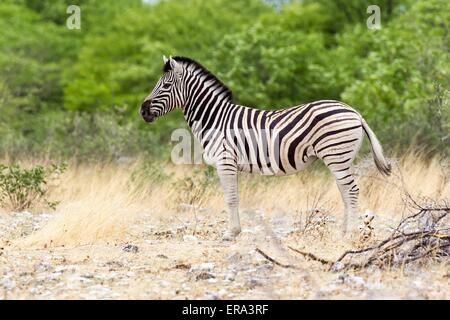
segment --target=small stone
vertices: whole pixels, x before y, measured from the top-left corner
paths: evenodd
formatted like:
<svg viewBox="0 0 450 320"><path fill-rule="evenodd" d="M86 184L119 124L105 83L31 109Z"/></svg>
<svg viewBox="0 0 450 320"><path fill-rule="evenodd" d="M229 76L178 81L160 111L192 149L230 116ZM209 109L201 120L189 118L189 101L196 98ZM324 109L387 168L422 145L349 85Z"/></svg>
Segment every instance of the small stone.
<svg viewBox="0 0 450 320"><path fill-rule="evenodd" d="M344 269L344 264L340 262L335 262L337 263L334 263L331 269L332 272L337 272L343 269Z"/></svg>
<svg viewBox="0 0 450 320"><path fill-rule="evenodd" d="M183 241L189 242L190 241L197 241L198 239L198 238L192 235L184 235L183 237Z"/></svg>
<svg viewBox="0 0 450 320"><path fill-rule="evenodd" d="M235 278L236 274L233 272L229 272L225 277L225 281L227 281L231 282L235 280Z"/></svg>
<svg viewBox="0 0 450 320"><path fill-rule="evenodd" d="M240 263L238 262L242 261L242 255L239 253L237 252L232 254L227 257L228 262L233 264Z"/></svg>
<svg viewBox="0 0 450 320"><path fill-rule="evenodd" d="M199 207L201 206L195 205L184 203L183 203L178 206L178 211L183 212L189 212L194 211L201 212L205 210L206 209Z"/></svg>
<svg viewBox="0 0 450 320"><path fill-rule="evenodd" d="M224 296L228 294L228 291L227 290L222 288L222 289L219 290L218 295L220 296Z"/></svg>
<svg viewBox="0 0 450 320"><path fill-rule="evenodd" d="M365 287L366 283L362 277L350 275L345 273L339 275L337 280L336 281L337 283L342 284L347 284L361 289Z"/></svg>
<svg viewBox="0 0 450 320"><path fill-rule="evenodd" d="M271 263L266 263L259 265L257 268L257 270L261 271L268 270L272 270L273 268L273 264Z"/></svg>
<svg viewBox="0 0 450 320"><path fill-rule="evenodd" d="M138 246L129 244L127 244L122 250L126 252L128 252L137 253L139 250Z"/></svg>
<svg viewBox="0 0 450 320"><path fill-rule="evenodd" d="M215 264L210 262L206 263L203 263L198 265L194 265L190 268L190 272L205 271L211 271L215 268Z"/></svg>
<svg viewBox="0 0 450 320"><path fill-rule="evenodd" d="M213 292L207 292L209 291L205 292L205 296L202 298L205 300L218 300L220 299L218 294Z"/></svg>
<svg viewBox="0 0 450 320"><path fill-rule="evenodd" d="M190 269L191 267L191 265L190 264L186 264L186 263L181 262L176 264L175 264L174 268L177 269Z"/></svg>
<svg viewBox="0 0 450 320"><path fill-rule="evenodd" d="M34 267L35 272L44 272L52 270L52 265L48 263L37 263L39 264L35 264Z"/></svg>
<svg viewBox="0 0 450 320"><path fill-rule="evenodd" d="M353 276L351 279L352 283L358 286L365 286L366 283L365 282L363 278L358 276Z"/></svg>
<svg viewBox="0 0 450 320"><path fill-rule="evenodd" d="M2 287L7 290L11 290L16 287L16 282L13 280L7 279L9 278L5 278L0 280L0 287Z"/></svg>
<svg viewBox="0 0 450 320"><path fill-rule="evenodd" d="M263 286L264 283L260 280L255 278L250 278L247 282L247 286L251 289L253 289L258 286Z"/></svg>
<svg viewBox="0 0 450 320"><path fill-rule="evenodd" d="M105 263L105 266L108 266L112 268L112 269L115 268L120 268L124 267L124 264L118 261L109 261Z"/></svg>

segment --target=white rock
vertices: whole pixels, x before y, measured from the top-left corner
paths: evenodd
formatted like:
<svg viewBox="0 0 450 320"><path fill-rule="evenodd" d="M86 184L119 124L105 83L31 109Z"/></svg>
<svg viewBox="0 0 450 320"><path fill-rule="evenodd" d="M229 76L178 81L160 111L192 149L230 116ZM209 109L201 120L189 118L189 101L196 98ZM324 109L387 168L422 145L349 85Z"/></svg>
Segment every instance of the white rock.
<svg viewBox="0 0 450 320"><path fill-rule="evenodd" d="M73 283L85 283L85 284L93 282L92 280L83 276L77 275L73 275L69 277L68 280Z"/></svg>
<svg viewBox="0 0 450 320"><path fill-rule="evenodd" d="M246 233L255 234L260 233L264 228L263 226L259 225L256 226L252 228L244 228L242 231L242 233Z"/></svg>
<svg viewBox="0 0 450 320"><path fill-rule="evenodd" d="M365 286L366 282L365 281L362 277L357 276L353 276L351 279L352 282L357 285L364 286Z"/></svg>
<svg viewBox="0 0 450 320"><path fill-rule="evenodd" d="M197 241L198 239L198 238L192 235L184 235L183 237L183 241L189 242L190 241Z"/></svg>
<svg viewBox="0 0 450 320"><path fill-rule="evenodd" d="M211 262L207 262L209 263L204 263L196 265L191 266L190 271L190 272L207 271L211 271L215 268L215 264Z"/></svg>
<svg viewBox="0 0 450 320"><path fill-rule="evenodd" d="M205 297L204 295L203 299L208 300L218 300L219 298L218 294L214 292L205 291Z"/></svg>
<svg viewBox="0 0 450 320"><path fill-rule="evenodd" d="M164 280L160 280L159 282L161 286L166 287L170 287L171 283L168 281Z"/></svg>
<svg viewBox="0 0 450 320"><path fill-rule="evenodd" d="M218 294L221 296L223 296L227 294L229 292L227 290L222 288L222 289L219 290Z"/></svg>
<svg viewBox="0 0 450 320"><path fill-rule="evenodd" d="M332 272L337 272L343 269L344 269L344 264L341 262L337 262L335 263L334 263L331 269Z"/></svg>
<svg viewBox="0 0 450 320"><path fill-rule="evenodd" d="M7 278L5 278L0 280L0 287L2 287L8 290L10 290L16 287L16 284L14 280L11 280Z"/></svg>
<svg viewBox="0 0 450 320"><path fill-rule="evenodd" d="M95 276L97 279L104 280L110 280L116 278L117 274L116 272L110 272L108 273L99 273Z"/></svg>
<svg viewBox="0 0 450 320"><path fill-rule="evenodd" d="M236 273L233 272L229 272L225 277L225 281L231 282L235 280Z"/></svg>
<svg viewBox="0 0 450 320"><path fill-rule="evenodd" d="M348 274L344 273L340 275L339 274L337 281L337 283L349 284L349 285L362 288L366 286L366 282L365 281L362 277L350 275Z"/></svg>

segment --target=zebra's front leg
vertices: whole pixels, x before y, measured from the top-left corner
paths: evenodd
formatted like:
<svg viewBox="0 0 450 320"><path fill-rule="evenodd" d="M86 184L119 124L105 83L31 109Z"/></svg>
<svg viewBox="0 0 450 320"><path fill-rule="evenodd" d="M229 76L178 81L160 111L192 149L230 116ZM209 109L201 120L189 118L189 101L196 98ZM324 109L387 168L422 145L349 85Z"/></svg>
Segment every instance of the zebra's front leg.
<svg viewBox="0 0 450 320"><path fill-rule="evenodd" d="M238 187L237 172L236 168L229 164L217 165L217 170L219 177L224 193L224 198L228 213L229 213L229 229L225 232L223 236L223 240L229 241L234 239L241 231L240 221L238 209L239 202Z"/></svg>

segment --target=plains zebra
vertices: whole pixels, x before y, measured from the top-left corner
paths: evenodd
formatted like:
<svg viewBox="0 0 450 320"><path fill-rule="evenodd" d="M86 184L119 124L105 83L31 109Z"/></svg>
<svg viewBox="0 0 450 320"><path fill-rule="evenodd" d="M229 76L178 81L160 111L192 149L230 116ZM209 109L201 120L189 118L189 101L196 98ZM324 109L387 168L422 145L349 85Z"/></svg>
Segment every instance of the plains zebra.
<svg viewBox="0 0 450 320"><path fill-rule="evenodd" d="M184 116L194 135L202 143L205 160L216 167L230 216L230 226L223 239L233 239L241 230L238 209L238 190L237 171L253 172L269 175L289 175L304 169L316 159L322 159L336 179L345 206L343 229L344 234L347 228L348 217L354 217L357 207L357 199L359 190L352 174L352 163L363 139L363 130L367 135L372 147L375 164L381 173L389 176L391 168L384 157L381 145L373 132L359 113L344 103L333 100L322 100L284 109L274 110L262 110L234 104L231 91L215 76L196 61L185 57L176 57L168 59L164 57L163 75L141 105L140 113L146 122L150 122L178 107L182 109Z"/></svg>

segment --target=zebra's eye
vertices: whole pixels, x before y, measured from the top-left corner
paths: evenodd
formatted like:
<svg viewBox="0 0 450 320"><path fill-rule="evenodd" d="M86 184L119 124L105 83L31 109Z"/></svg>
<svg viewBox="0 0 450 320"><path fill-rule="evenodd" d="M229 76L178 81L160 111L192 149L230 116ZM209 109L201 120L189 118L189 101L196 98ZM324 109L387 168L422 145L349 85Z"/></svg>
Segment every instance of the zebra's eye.
<svg viewBox="0 0 450 320"><path fill-rule="evenodd" d="M165 83L163 86L164 89L167 89L171 87L171 83Z"/></svg>

